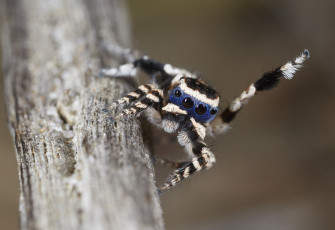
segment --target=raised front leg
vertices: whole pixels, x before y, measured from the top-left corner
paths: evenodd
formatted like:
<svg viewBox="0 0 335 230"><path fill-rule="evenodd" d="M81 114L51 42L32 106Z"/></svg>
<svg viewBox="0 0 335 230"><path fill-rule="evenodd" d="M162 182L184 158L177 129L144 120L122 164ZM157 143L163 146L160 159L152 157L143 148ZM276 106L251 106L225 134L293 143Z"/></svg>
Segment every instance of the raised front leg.
<svg viewBox="0 0 335 230"><path fill-rule="evenodd" d="M216 135L224 132L229 126L230 122L234 119L236 115L241 109L243 105L247 103L249 99L253 97L257 92L272 89L276 87L280 79L280 78L291 79L293 78L295 73L310 56L309 50L305 50L301 55L272 71L266 73L258 80L254 83L249 86L239 97L235 98L229 106L208 126L207 131L212 135Z"/></svg>
<svg viewBox="0 0 335 230"><path fill-rule="evenodd" d="M149 75L153 84L157 85L158 88L165 88L179 81L183 77L196 78L196 75L184 69L174 67L169 64L164 64L154 60L146 56L136 60L132 63L128 63L115 68L104 69L100 72L99 76L103 77L107 76L108 77L133 77L137 75L137 69L139 68Z"/></svg>

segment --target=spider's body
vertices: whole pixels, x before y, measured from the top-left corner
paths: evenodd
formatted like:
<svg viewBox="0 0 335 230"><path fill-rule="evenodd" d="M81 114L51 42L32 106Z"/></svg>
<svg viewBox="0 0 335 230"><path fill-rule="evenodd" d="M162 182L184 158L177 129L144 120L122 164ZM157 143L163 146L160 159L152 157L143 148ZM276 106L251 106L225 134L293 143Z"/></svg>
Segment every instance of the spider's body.
<svg viewBox="0 0 335 230"><path fill-rule="evenodd" d="M291 79L296 71L301 67L303 62L309 58L309 53L306 49L300 56L280 67L263 75L259 80L252 84L238 97L218 116L220 97L216 91L187 70L176 68L168 64L162 64L146 57L136 60L132 63L123 65L117 68L108 69L101 72L104 75L116 77L129 76L135 76L137 72L137 68L144 70L151 78L151 84L141 85L134 91L114 102L112 106L123 105L129 106L116 116L115 119L120 119L126 116L138 115L144 110L148 111L148 120L169 133L177 132L178 143L185 147L187 153L191 156L192 160L184 162L172 162L168 160L158 159L159 162L177 168L175 172L163 186L158 190L161 192L165 191L180 181L197 171L204 169L210 168L215 161L214 155L203 141L207 133L214 135L224 132L244 104L259 91L271 89L276 86L280 78Z"/></svg>

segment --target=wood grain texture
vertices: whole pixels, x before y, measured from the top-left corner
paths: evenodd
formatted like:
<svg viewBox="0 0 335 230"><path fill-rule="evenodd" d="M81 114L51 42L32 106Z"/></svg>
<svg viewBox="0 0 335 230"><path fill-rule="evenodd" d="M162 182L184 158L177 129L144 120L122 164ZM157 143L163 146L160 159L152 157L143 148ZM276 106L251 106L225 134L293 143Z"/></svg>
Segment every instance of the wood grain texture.
<svg viewBox="0 0 335 230"><path fill-rule="evenodd" d="M130 118L125 121L110 122L108 114L102 112L113 100L131 89L134 85L132 80L119 80L96 77L102 67L114 66L122 62L122 56L114 55L109 52L122 53L122 47L129 47L130 36L126 13L122 1L116 0L1 0L1 5L3 18L2 33L2 46L3 72L9 127L14 140L17 157L20 188L20 219L21 229L163 229L162 213L155 185L153 168L151 164L148 149L143 143L142 132L137 119Z"/></svg>

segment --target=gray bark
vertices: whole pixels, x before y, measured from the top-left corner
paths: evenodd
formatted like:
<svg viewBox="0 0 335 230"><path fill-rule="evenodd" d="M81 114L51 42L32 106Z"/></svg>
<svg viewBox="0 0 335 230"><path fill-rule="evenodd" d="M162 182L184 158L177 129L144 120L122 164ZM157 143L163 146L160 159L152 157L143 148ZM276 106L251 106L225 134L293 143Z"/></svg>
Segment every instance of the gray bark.
<svg viewBox="0 0 335 230"><path fill-rule="evenodd" d="M0 5L3 23L2 30L2 56L4 81L9 127L14 139L18 166L20 190L20 223L22 229L163 229L162 213L156 191L153 168L150 162L149 153L143 141L141 130L137 119L130 118L126 121L110 122L106 113L102 112L111 102L133 88L132 80L100 78L96 77L102 67L117 66L122 60L121 56L109 54L111 50L115 54L122 53L122 47L129 47L130 35L123 2L116 0L9 0L2 0Z"/></svg>

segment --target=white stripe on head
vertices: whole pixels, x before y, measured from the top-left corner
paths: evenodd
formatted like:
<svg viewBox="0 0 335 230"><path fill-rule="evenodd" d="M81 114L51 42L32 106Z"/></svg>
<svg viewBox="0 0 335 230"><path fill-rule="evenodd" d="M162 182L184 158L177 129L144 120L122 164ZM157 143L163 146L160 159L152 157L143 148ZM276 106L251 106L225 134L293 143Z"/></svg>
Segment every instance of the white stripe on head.
<svg viewBox="0 0 335 230"><path fill-rule="evenodd" d="M209 99L206 95L202 94L198 91L192 89L188 87L185 81L185 79L182 79L179 86L184 92L185 93L207 104L213 107L217 107L219 103L219 97L215 99Z"/></svg>

